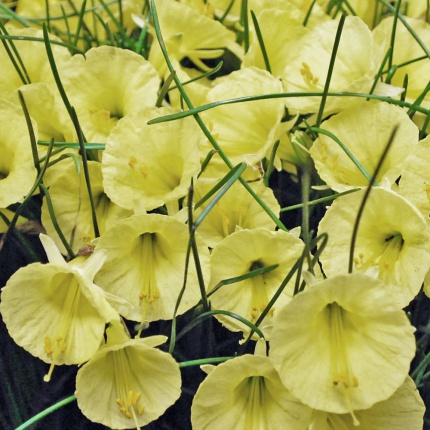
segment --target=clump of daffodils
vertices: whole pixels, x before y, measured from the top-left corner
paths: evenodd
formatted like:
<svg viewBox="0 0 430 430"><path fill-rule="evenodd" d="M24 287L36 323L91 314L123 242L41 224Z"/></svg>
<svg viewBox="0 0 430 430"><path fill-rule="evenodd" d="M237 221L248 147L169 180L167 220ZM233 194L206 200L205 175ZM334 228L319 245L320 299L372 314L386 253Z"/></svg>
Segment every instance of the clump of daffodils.
<svg viewBox="0 0 430 430"><path fill-rule="evenodd" d="M60 366L76 366L69 399L77 401L79 423L89 420L113 429L168 428L203 430L353 430L422 430L429 388L428 298L430 294L430 212L429 135L430 10L426 0L405 1L203 0L34 1L1 2L0 17L0 273L2 281L0 312L7 331L1 344L12 341L39 360L47 394L59 383ZM5 417L8 427L17 428L16 416L32 418L24 426L43 419L24 407ZM1 385L31 391L22 377L0 372ZM19 394L8 388L8 404L20 406Z"/></svg>

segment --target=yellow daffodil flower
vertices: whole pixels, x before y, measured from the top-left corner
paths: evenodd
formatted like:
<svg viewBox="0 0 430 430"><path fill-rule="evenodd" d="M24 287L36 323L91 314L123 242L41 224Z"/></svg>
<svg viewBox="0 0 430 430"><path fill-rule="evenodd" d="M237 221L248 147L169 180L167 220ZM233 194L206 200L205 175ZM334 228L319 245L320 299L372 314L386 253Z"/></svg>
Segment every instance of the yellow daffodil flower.
<svg viewBox="0 0 430 430"><path fill-rule="evenodd" d="M424 216L428 218L430 214L430 173L427 167L430 162L430 136L428 136L412 148L405 161L403 168L399 185L399 194L403 196L417 207Z"/></svg>
<svg viewBox="0 0 430 430"><path fill-rule="evenodd" d="M418 294L425 276L430 266L430 236L427 224L420 212L408 201L394 192L383 188L379 187L372 190L366 204L358 229L357 239L354 251L354 270L364 270L376 266L379 271L379 278L387 282L396 298L400 307L404 307ZM333 203L319 224L318 234L328 233L328 242L321 255L320 259L323 270L327 276L334 276L348 271L350 243L354 224L359 206L363 197L364 190L339 198Z"/></svg>
<svg viewBox="0 0 430 430"><path fill-rule="evenodd" d="M147 125L147 121L155 117L175 113L176 109L167 108L151 109L140 115L131 115L120 121L107 140L106 149L103 154L102 165L103 181L106 193L113 202L127 209L133 209L137 200L148 210L158 208L166 203L175 202L186 195L192 177L196 177L200 169L200 162L197 143L203 140L198 127L192 118L188 118L160 124Z"/></svg>
<svg viewBox="0 0 430 430"><path fill-rule="evenodd" d="M348 16L345 21L330 84L330 91L344 91L362 93L366 93L370 90L384 54L384 47L376 44L370 31L364 22L358 17ZM331 20L317 26L303 36L292 46L284 60L287 65L283 73L282 78L286 92L322 92L326 81L329 62L332 54L333 44L338 25L337 21ZM290 112L309 113L316 113L319 109L321 97L290 97L284 101ZM357 99L342 97L328 97L324 112L325 116L339 111L356 102Z"/></svg>
<svg viewBox="0 0 430 430"><path fill-rule="evenodd" d="M278 375L268 357L256 355L245 355L225 362L215 367L201 384L194 398L191 413L192 426L194 430L273 430L277 429L302 430L307 430L309 424L311 411L288 392L282 384Z"/></svg>
<svg viewBox="0 0 430 430"><path fill-rule="evenodd" d="M199 68L205 71L211 70L202 60L218 58L222 56L225 48L229 48L234 51L236 48L234 33L228 30L219 22L211 19L186 5L173 0L155 1L161 32L170 58L179 62L185 58L189 59ZM151 48L149 59L161 76L166 73L167 67L161 49L156 41ZM152 35L156 38L155 31L151 28Z"/></svg>
<svg viewBox="0 0 430 430"><path fill-rule="evenodd" d="M79 249L90 245L95 236L91 212L91 206L82 165L78 175L75 164L70 158L49 168L44 178L45 185L49 187L49 191L57 222L73 251L77 253ZM132 215L132 211L120 207L113 203L104 192L102 182L101 163L89 161L88 166L90 177L92 193L98 225L99 233L102 234L119 220ZM66 254L64 246L58 237L51 218L46 200L45 199L42 208L42 223L61 251Z"/></svg>
<svg viewBox="0 0 430 430"><path fill-rule="evenodd" d="M390 184L394 183L400 175L406 157L418 141L418 129L413 122L402 108L386 103L361 102L331 117L321 124L321 128L335 135L348 149L363 167L369 175L373 175L379 160L387 144L394 127L398 126L392 145L376 181L380 185L386 177ZM339 145L329 136L320 134L310 149L310 153L320 176L327 184L332 189L339 192L356 187L365 186L369 183L369 179L363 174Z"/></svg>
<svg viewBox="0 0 430 430"><path fill-rule="evenodd" d="M430 62L423 49L417 42L408 29L399 20L397 23L392 56L392 65L397 68L391 79L391 84L398 87L403 87L406 74L408 78L407 90L405 96L405 101L412 103L421 95L428 81L428 77L430 73ZM391 34L393 26L393 17L388 17L381 22L375 29L373 33L375 41L381 45L390 43ZM430 24L418 19L409 18L405 18L407 22L417 36L427 47L430 46ZM425 114L417 112L414 116L413 119L421 128L426 118ZM419 105L423 108L430 108L430 97L428 91Z"/></svg>
<svg viewBox="0 0 430 430"><path fill-rule="evenodd" d="M81 364L94 355L103 339L105 323L120 318L109 304L103 291L92 282L95 274L103 263L105 255L101 253L84 261L74 260L67 265L54 243L48 236L39 235L49 260L48 264L34 263L20 269L11 277L2 291L0 310L9 333L15 342L33 355L50 364L50 368L44 380L49 381L55 366L65 364Z"/></svg>
<svg viewBox="0 0 430 430"><path fill-rule="evenodd" d="M356 427L350 414L336 414L319 411L314 411L311 424L308 430L353 430L357 429L364 430L421 430L423 427L423 417L425 410L425 406L415 385L412 379L408 376L403 384L386 400L376 403L368 409L354 411L356 418L360 424Z"/></svg>
<svg viewBox="0 0 430 430"><path fill-rule="evenodd" d="M155 70L150 63L141 56L131 51L110 46L101 46L85 52L85 56L75 55L61 68L61 76L64 87L72 105L76 108L80 123L87 140L95 142L104 142L118 120L132 113L140 112L144 109L155 105L159 83L159 79Z"/></svg>
<svg viewBox="0 0 430 430"><path fill-rule="evenodd" d="M208 214L198 228L198 231L209 247L213 248L223 239L237 230L244 229L254 229L260 227L270 230L274 230L276 226L267 214L249 193L240 183L236 182L217 203ZM270 208L275 214L279 214L280 207L271 189L265 186L261 183L254 183L250 185L256 193ZM194 190L194 200L196 204L215 185L215 182L199 180L195 185ZM207 205L211 201L210 200L195 210L195 217L197 217Z"/></svg>
<svg viewBox="0 0 430 430"><path fill-rule="evenodd" d="M279 230L275 232L260 228L252 230L241 230L231 234L216 246L211 255L211 278L209 286L209 292L222 280L241 276L251 271L276 264L280 264L277 268L265 274L254 277L229 285L223 286L211 296L212 309L223 309L242 316L254 323L259 317L270 301L289 271L300 257L304 247L303 242L292 234ZM273 314L291 300L293 293L291 285L287 286L275 304L266 316L261 325L264 334L268 336L272 329ZM223 315L216 315L223 325L233 331L242 331L246 334L250 329L236 320Z"/></svg>
<svg viewBox="0 0 430 430"><path fill-rule="evenodd" d="M78 372L76 380L76 394L78 405L84 415L91 420L112 428L119 429L140 428L157 419L170 406L178 399L181 391L181 377L179 367L171 355L154 348L167 340L166 336L152 336L147 338L131 339L125 332L119 321L110 325L107 329L107 341Z"/></svg>
<svg viewBox="0 0 430 430"><path fill-rule="evenodd" d="M408 373L410 364L415 352L414 328L410 324L406 314L401 310L384 282L361 273L354 273L330 278L309 286L284 307L277 312L271 337L270 357L286 388L303 403L315 409L338 414L350 414L354 424L359 425L353 411L369 408L376 403L388 399L403 383Z"/></svg>
<svg viewBox="0 0 430 430"><path fill-rule="evenodd" d="M243 104L233 104L216 107L203 113L202 117L211 127L211 131L220 146L233 164L243 162L246 156L250 155L262 159L284 130L281 123L284 113L284 102L280 99L266 99ZM217 79L214 88L209 91L207 95L208 102L212 102L241 97L282 92L282 83L266 71L253 67L236 71L225 77ZM212 148L208 142L201 149L203 158Z"/></svg>
<svg viewBox="0 0 430 430"><path fill-rule="evenodd" d="M0 127L1 131L0 140L0 208L5 208L10 205L22 201L25 196L31 189L36 179L37 174L34 164L26 121L21 108L4 99L0 99ZM33 123L34 131L37 139L37 125Z"/></svg>
<svg viewBox="0 0 430 430"><path fill-rule="evenodd" d="M0 46L0 63L2 66L2 71L0 75L0 97L9 97L13 91L27 83L31 83L46 82L52 85L55 85L44 43L40 41L36 41L26 40L26 37L43 39L43 31L33 28L25 28L21 29L10 29L9 34L23 39L13 40L14 46L18 51L26 71L22 70L23 79L19 75L2 43ZM67 48L52 43L51 47L57 65L59 66L65 62L70 58L70 54ZM49 35L50 39L56 41L60 41L56 36Z"/></svg>
<svg viewBox="0 0 430 430"><path fill-rule="evenodd" d="M96 283L113 295L121 297L134 307L120 306L116 307L120 314L128 319L141 322L172 319L174 308L183 284L185 267L185 261L188 239L188 226L171 217L155 214L133 216L119 222L102 236L97 244L94 254L101 252L106 252L106 262L96 276ZM198 303L200 296L194 264L191 260L189 269L187 286L178 310L179 315ZM203 272L206 278L208 267L208 250L199 246L199 254Z"/></svg>

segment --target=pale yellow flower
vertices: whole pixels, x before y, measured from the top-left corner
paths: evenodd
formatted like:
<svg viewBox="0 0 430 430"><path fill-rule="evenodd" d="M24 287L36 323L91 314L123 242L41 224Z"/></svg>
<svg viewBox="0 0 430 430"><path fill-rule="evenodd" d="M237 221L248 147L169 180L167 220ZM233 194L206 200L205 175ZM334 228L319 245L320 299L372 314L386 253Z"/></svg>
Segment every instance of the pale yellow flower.
<svg viewBox="0 0 430 430"><path fill-rule="evenodd" d="M11 204L21 202L29 191L35 182L37 173L34 166L29 135L26 122L22 110L12 103L4 99L0 99L0 130L1 128L0 141L0 208L5 208ZM33 123L34 130L37 140L37 125Z"/></svg>
<svg viewBox="0 0 430 430"><path fill-rule="evenodd" d="M428 81L428 77L430 74L430 62L424 51L413 37L407 28L398 20L396 30L392 60L393 66L398 67L395 72L391 80L391 84L398 87L403 87L403 83L406 75L408 76L408 82L405 100L412 103L421 95ZM391 33L393 25L393 17L388 17L381 22L375 29L373 33L375 41L381 45L388 43L391 37ZM420 39L427 47L430 46L430 24L420 20L411 18L405 18L412 29ZM418 112L414 115L413 120L421 127L425 121L426 115ZM428 92L420 104L421 107L430 108L430 97ZM411 61L418 59L418 61Z"/></svg>
<svg viewBox="0 0 430 430"><path fill-rule="evenodd" d="M360 273L354 273L330 278L309 286L302 292L295 296L291 302L277 312L271 337L270 356L286 388L301 401L312 408L338 414L350 414L356 425L355 410L364 409L389 398L401 385L408 374L410 363L415 353L414 329L405 314L400 308L384 282Z"/></svg>
<svg viewBox="0 0 430 430"><path fill-rule="evenodd" d="M218 58L222 56L225 48L230 48L236 50L235 38L234 33L228 30L219 22L211 19L188 6L173 0L157 0L155 4L159 21L161 32L170 58L179 61L183 60L186 57L190 60L199 68L203 70L209 70L202 60ZM162 77L166 73L167 67L161 50L156 39L150 51L149 59ZM152 35L156 38L155 30L151 28Z"/></svg>
<svg viewBox="0 0 430 430"><path fill-rule="evenodd" d="M44 235L40 236L49 260L48 264L34 263L20 269L11 277L2 291L0 310L9 333L15 342L33 355L50 364L50 369L44 380L49 381L55 366L65 364L81 364L94 355L103 339L105 323L120 318L106 300L106 296L100 288L93 284L93 277L105 260L105 255L101 253L86 260L79 259L67 264L50 238Z"/></svg>
<svg viewBox="0 0 430 430"><path fill-rule="evenodd" d="M235 231L243 229L254 229L260 227L270 230L274 230L276 226L269 216L244 187L241 183L236 182L223 196L211 210L199 226L198 231L208 246L213 248L223 239ZM280 207L271 189L259 182L250 184L252 188L261 200L278 216ZM195 184L194 191L194 202L198 203L200 199L216 185L216 181L206 181L200 180ZM212 199L208 201L195 210L194 218L197 218Z"/></svg>
<svg viewBox="0 0 430 430"><path fill-rule="evenodd" d="M10 29L9 34L14 36L18 36L23 39L13 40L14 45L18 51L25 68L30 83L46 82L52 85L55 85L52 73L43 41L43 31L33 28L25 28L21 29ZM0 97L9 97L14 90L21 87L24 83L17 72L6 51L2 43L0 46L0 63L2 66L2 71L0 75ZM70 58L70 54L67 48L52 43L51 47L57 66L60 66ZM35 41L25 40L26 37L38 38L42 41ZM49 35L50 40L60 41L56 36ZM24 79L27 79L23 71Z"/></svg>
<svg viewBox="0 0 430 430"><path fill-rule="evenodd" d="M260 316L278 289L289 272L301 255L304 247L303 242L292 234L281 230L275 232L260 228L252 230L242 230L231 234L217 245L213 250L211 256L211 279L209 285L209 293L220 281L244 275L254 270L277 264L280 265L270 272L232 284L223 286L210 297L213 309L222 309L239 315L254 323ZM293 298L293 286L290 282L285 288L263 321L261 325L264 334L269 338L273 323L273 315ZM216 315L223 325L233 331L242 331L246 334L250 331L248 327L233 318L222 315Z"/></svg>
<svg viewBox="0 0 430 430"><path fill-rule="evenodd" d="M364 22L358 17L348 16L345 21L337 53L333 72L330 84L330 91L338 91L366 93L370 90L384 54L384 47L376 44L370 31ZM285 92L322 92L325 84L334 41L338 25L337 21L333 20L322 23L308 32L293 45L284 60L287 65L282 76ZM293 97L285 99L285 103L290 112L309 113L316 113L319 109L321 97ZM325 116L341 110L354 103L357 99L341 97L328 97L324 112Z"/></svg>
<svg viewBox="0 0 430 430"><path fill-rule="evenodd" d="M339 192L353 188L367 185L389 140L394 127L399 126L389 151L378 176L375 181L380 184L386 179L392 184L397 180L400 175L407 155L412 151L414 146L418 141L418 129L403 109L397 106L382 102L360 102L331 117L321 124L321 128L335 135L349 150L368 174L368 178L364 175L336 141L321 133L309 150L320 176L327 184L332 189Z"/></svg>
<svg viewBox="0 0 430 430"><path fill-rule="evenodd" d="M303 23L307 11L303 11L292 2L285 0L281 2L264 1L250 2L256 4L256 9L252 8L255 13L271 68L271 72L274 76L279 77L283 74L285 68L288 64L287 60L290 49L293 49L299 38L308 33L315 24L313 21L318 5L314 5L315 9L310 17L310 21L305 28ZM248 51L245 55L243 60L242 67L246 67L255 66L266 71L266 66L263 57L260 43L253 25L250 28L251 43Z"/></svg>
<svg viewBox="0 0 430 430"><path fill-rule="evenodd" d="M283 131L282 119L284 114L284 102L280 99L268 99L243 103L218 106L203 113L202 117L209 126L214 137L222 149L233 164L244 162L247 156L262 159ZM217 79L214 87L207 95L208 102L213 102L240 97L276 93L282 92L282 86L281 82L265 71L254 67L250 67L236 71L227 76ZM207 143L200 148L203 158L213 147Z"/></svg>
<svg viewBox="0 0 430 430"><path fill-rule="evenodd" d="M78 372L76 380L76 396L79 407L84 415L91 420L112 428L119 429L139 428L157 419L170 406L178 399L181 392L181 377L179 367L171 355L154 348L167 340L166 336L153 336L146 338L130 339L119 322L115 322L107 328L107 341Z"/></svg>
<svg viewBox="0 0 430 430"><path fill-rule="evenodd" d="M54 210L56 219L61 230L73 251L77 253L80 248L88 246L95 237L90 201L82 164L78 175L73 159L64 160L48 169L44 177L44 184L49 187L49 192ZM91 188L99 231L101 235L119 220L132 215L132 211L120 207L112 202L105 193L102 183L101 163L93 161L87 161L91 184ZM56 232L48 208L47 202L45 198L42 208L42 222L47 232L53 239L62 252L67 253Z"/></svg>
<svg viewBox="0 0 430 430"><path fill-rule="evenodd" d="M96 282L107 291L122 298L132 306L115 306L119 313L128 319L141 322L172 319L175 306L184 281L185 259L189 235L187 226L174 218L157 214L134 215L119 222L101 237L95 249L95 253L107 252L106 262L96 276ZM199 302L200 294L194 263L192 257L188 273L187 286L177 313L183 313ZM208 272L208 250L199 245L199 252L203 273L206 279Z"/></svg>
<svg viewBox="0 0 430 430"><path fill-rule="evenodd" d="M425 219L417 209L404 198L392 191L380 187L372 189L360 222L354 253L354 270L365 270L373 266L379 268L379 278L387 282L400 307L404 307L418 294L425 276L430 266L430 235ZM319 224L318 234L325 232L328 236L328 242L321 255L320 259L323 270L327 276L331 277L348 271L349 253L352 232L358 209L363 197L364 190L337 198Z"/></svg>
<svg viewBox="0 0 430 430"><path fill-rule="evenodd" d="M159 79L155 70L150 63L141 56L129 50L108 46L101 46L92 49L85 53L85 57L81 55L75 55L60 69L62 81L71 104L76 108L80 124L87 140L104 143L109 134L120 119L134 113L140 112L146 108L155 106L159 84Z"/></svg>
<svg viewBox="0 0 430 430"><path fill-rule="evenodd" d="M356 427L350 414L336 414L319 411L314 411L311 424L308 430L353 430L357 429L364 430L422 430L423 426L423 417L425 410L425 406L415 385L412 379L408 376L403 384L386 400L376 403L368 409L354 411L356 418L360 424Z"/></svg>
<svg viewBox="0 0 430 430"><path fill-rule="evenodd" d="M427 219L430 214L430 173L428 168L430 161L430 135L413 147L406 159L404 164L399 185L399 194L414 204Z"/></svg>
<svg viewBox="0 0 430 430"><path fill-rule="evenodd" d="M110 199L120 206L129 209L133 209L137 200L148 211L178 200L186 195L191 182L191 178L196 177L200 169L200 162L197 143L203 140L203 136L193 118L187 118L176 121L151 125L147 125L148 121L155 117L178 112L175 108L154 108L139 115L129 115L121 120L108 138L102 161L102 170L105 190Z"/></svg>
<svg viewBox="0 0 430 430"><path fill-rule="evenodd" d="M194 398L191 413L192 426L194 430L274 430L278 429L301 430L307 430L310 419L310 410L286 390L268 357L253 355L246 355L224 362L213 369L201 384Z"/></svg>
<svg viewBox="0 0 430 430"><path fill-rule="evenodd" d="M76 132L72 122L62 101L56 87L45 82L40 82L22 86L18 89L22 94L28 111L31 117L37 125L38 131L38 139L49 142L53 137L56 142L77 142ZM21 108L17 90L11 93L9 99L15 103ZM38 145L38 151L41 156L46 153L47 146ZM71 152L74 150L68 149L67 152Z"/></svg>

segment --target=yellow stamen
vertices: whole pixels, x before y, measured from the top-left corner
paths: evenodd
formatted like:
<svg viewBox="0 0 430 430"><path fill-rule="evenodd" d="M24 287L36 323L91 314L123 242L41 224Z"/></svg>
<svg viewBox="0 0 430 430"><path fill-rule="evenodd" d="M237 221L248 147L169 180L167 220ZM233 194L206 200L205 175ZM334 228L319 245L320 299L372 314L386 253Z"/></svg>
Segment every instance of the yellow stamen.
<svg viewBox="0 0 430 430"><path fill-rule="evenodd" d="M245 420L244 427L248 430L262 430L270 428L269 426L270 420L266 406L266 389L265 378L261 376L253 376L246 379L243 383L244 384L243 388L246 392L247 396L245 410Z"/></svg>
<svg viewBox="0 0 430 430"><path fill-rule="evenodd" d="M347 313L336 301L327 305L326 309L329 328L331 370L331 374L334 388L343 392L344 398L353 420L355 426L358 422L353 412L350 399L350 390L354 388L358 387L359 383L357 377L353 373L348 353L348 334L345 327L347 320Z"/></svg>
<svg viewBox="0 0 430 430"><path fill-rule="evenodd" d="M315 87L319 80L319 78L314 76L310 69L310 67L306 62L302 62L302 67L300 70L300 72L305 82L309 87L314 88L316 88Z"/></svg>
<svg viewBox="0 0 430 430"><path fill-rule="evenodd" d="M256 321L266 307L268 303L268 298L265 283L264 275L259 275L253 277L248 280L250 283L252 289L251 308L251 321L254 322ZM253 271L264 267L264 264L260 261L254 261L248 271ZM270 317L273 315L274 309L272 308L269 313Z"/></svg>
<svg viewBox="0 0 430 430"><path fill-rule="evenodd" d="M131 156L129 160L128 165L133 169L134 169L138 162L137 158L135 156Z"/></svg>
<svg viewBox="0 0 430 430"><path fill-rule="evenodd" d="M158 287L155 273L156 257L156 233L145 233L140 237L141 243L140 247L142 267L142 282L141 289L139 293L139 299L143 308L141 325L142 327L146 320L146 316L148 305L154 306L154 302L161 296ZM140 330L137 336L140 336Z"/></svg>
<svg viewBox="0 0 430 430"><path fill-rule="evenodd" d="M394 233L384 239L382 246L382 252L380 247L377 254L375 253L365 258L364 254L360 252L359 256L354 258L355 267L359 270L365 270L372 266L379 266L379 279L386 280L393 271L395 265L399 258L399 255L402 249L404 242L402 235L399 233Z"/></svg>
<svg viewBox="0 0 430 430"><path fill-rule="evenodd" d="M140 429L137 418L144 413L144 408L140 403L141 393L136 391L134 381L131 372L132 365L127 354L125 349L114 351L112 353L115 383L117 392L117 398L116 402L119 407L119 411L128 419L133 419L136 429Z"/></svg>
<svg viewBox="0 0 430 430"><path fill-rule="evenodd" d="M64 355L67 351L68 345L67 340L69 331L71 327L74 316L79 307L81 292L78 281L73 274L67 274L66 277L72 277L71 281L64 280L64 285L68 284L66 296L63 303L61 315L55 330L55 334L53 337L46 335L44 339L44 349L51 363L48 373L44 377L44 381L49 383L55 366L64 362Z"/></svg>

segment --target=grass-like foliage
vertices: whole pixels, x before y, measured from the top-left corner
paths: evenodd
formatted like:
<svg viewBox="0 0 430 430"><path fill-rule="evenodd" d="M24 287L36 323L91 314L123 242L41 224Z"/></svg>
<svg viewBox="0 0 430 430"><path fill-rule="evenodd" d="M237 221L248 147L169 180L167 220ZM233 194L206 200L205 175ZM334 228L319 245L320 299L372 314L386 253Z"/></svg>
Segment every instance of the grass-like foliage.
<svg viewBox="0 0 430 430"><path fill-rule="evenodd" d="M428 0L68 0L0 1L0 335L1 429L48 429L301 430L430 430L430 292L430 8Z"/></svg>

